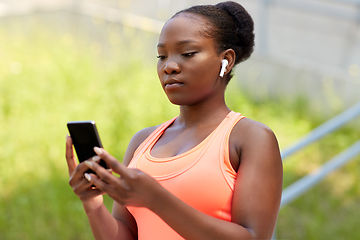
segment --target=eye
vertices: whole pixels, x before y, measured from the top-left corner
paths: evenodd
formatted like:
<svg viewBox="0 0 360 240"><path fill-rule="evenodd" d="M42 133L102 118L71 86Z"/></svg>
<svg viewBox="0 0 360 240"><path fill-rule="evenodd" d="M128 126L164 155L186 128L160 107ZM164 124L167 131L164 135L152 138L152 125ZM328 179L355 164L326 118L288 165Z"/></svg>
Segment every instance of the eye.
<svg viewBox="0 0 360 240"><path fill-rule="evenodd" d="M188 53L183 53L182 56L188 58L190 58L194 56L197 52L190 52Z"/></svg>
<svg viewBox="0 0 360 240"><path fill-rule="evenodd" d="M156 57L160 60L163 60L167 57L164 55L159 55Z"/></svg>

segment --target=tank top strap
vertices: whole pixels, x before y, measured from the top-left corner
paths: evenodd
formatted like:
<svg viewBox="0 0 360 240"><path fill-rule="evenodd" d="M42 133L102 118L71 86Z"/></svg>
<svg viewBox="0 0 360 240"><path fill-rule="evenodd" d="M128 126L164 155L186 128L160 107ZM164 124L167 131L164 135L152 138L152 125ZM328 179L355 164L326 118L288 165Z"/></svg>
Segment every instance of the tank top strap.
<svg viewBox="0 0 360 240"><path fill-rule="evenodd" d="M245 118L247 118L240 113L232 111L227 117L230 119L226 125L226 131L225 129L224 134L226 134L226 136L228 139L231 133L234 127L241 119Z"/></svg>
<svg viewBox="0 0 360 240"><path fill-rule="evenodd" d="M241 115L241 113L231 111L219 125L214 131L214 133L212 133L212 140L215 140L224 142L224 140L228 141L229 139L230 133L231 135L232 130L237 123L237 122L246 117Z"/></svg>
<svg viewBox="0 0 360 240"><path fill-rule="evenodd" d="M237 174L236 170L233 169L230 159L229 144L230 136L233 129L236 124L242 119L247 118L244 116L240 114L242 113L233 112L229 115L228 115L230 122L229 120L224 129L223 134L221 145L220 159L221 161L220 163L221 169L226 180L231 189L235 188L234 187L235 181Z"/></svg>

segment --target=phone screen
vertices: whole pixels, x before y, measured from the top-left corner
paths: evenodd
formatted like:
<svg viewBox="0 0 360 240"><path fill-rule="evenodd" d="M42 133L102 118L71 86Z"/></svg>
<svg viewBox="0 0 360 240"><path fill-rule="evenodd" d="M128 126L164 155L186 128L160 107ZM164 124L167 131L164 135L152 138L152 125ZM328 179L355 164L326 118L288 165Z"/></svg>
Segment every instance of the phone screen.
<svg viewBox="0 0 360 240"><path fill-rule="evenodd" d="M94 146L103 148L100 138L94 121L76 121L74 122L68 122L67 125L77 156L80 162L87 160L97 154L93 151ZM106 163L101 159L100 165L107 169Z"/></svg>

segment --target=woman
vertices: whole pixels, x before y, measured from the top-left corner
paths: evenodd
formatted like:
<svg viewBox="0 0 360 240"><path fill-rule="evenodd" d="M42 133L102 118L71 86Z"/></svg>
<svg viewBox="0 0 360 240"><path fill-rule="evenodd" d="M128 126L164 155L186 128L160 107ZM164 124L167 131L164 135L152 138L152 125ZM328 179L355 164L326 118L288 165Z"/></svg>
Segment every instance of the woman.
<svg viewBox="0 0 360 240"><path fill-rule="evenodd" d="M95 239L195 239L270 239L275 226L280 203L282 187L282 163L276 138L271 130L263 124L246 118L239 113L232 112L226 105L224 98L225 87L231 78L232 67L247 58L252 54L254 43L253 22L250 16L242 6L234 2L223 2L214 6L210 5L196 6L177 13L165 24L160 34L158 46L158 75L163 88L169 100L180 107L179 116L160 125L141 130L132 138L125 154L122 164L103 149L95 148L97 156L77 165L74 157L71 138L67 137L66 155L70 176L70 184L82 202L90 223ZM102 197L105 193L115 200L111 215L104 205ZM120 178L113 175L97 164L101 157ZM97 175L85 173L90 167Z"/></svg>

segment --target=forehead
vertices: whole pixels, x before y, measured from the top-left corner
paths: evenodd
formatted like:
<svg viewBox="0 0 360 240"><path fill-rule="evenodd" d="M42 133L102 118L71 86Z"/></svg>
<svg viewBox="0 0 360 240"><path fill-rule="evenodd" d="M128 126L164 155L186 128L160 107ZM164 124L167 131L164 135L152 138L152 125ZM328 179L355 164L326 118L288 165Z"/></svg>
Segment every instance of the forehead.
<svg viewBox="0 0 360 240"><path fill-rule="evenodd" d="M173 41L187 41L192 39L197 41L204 40L211 40L210 37L206 37L206 32L210 27L210 23L203 17L193 14L181 14L169 20L164 26L160 34L159 41L159 45L165 44L165 43Z"/></svg>

